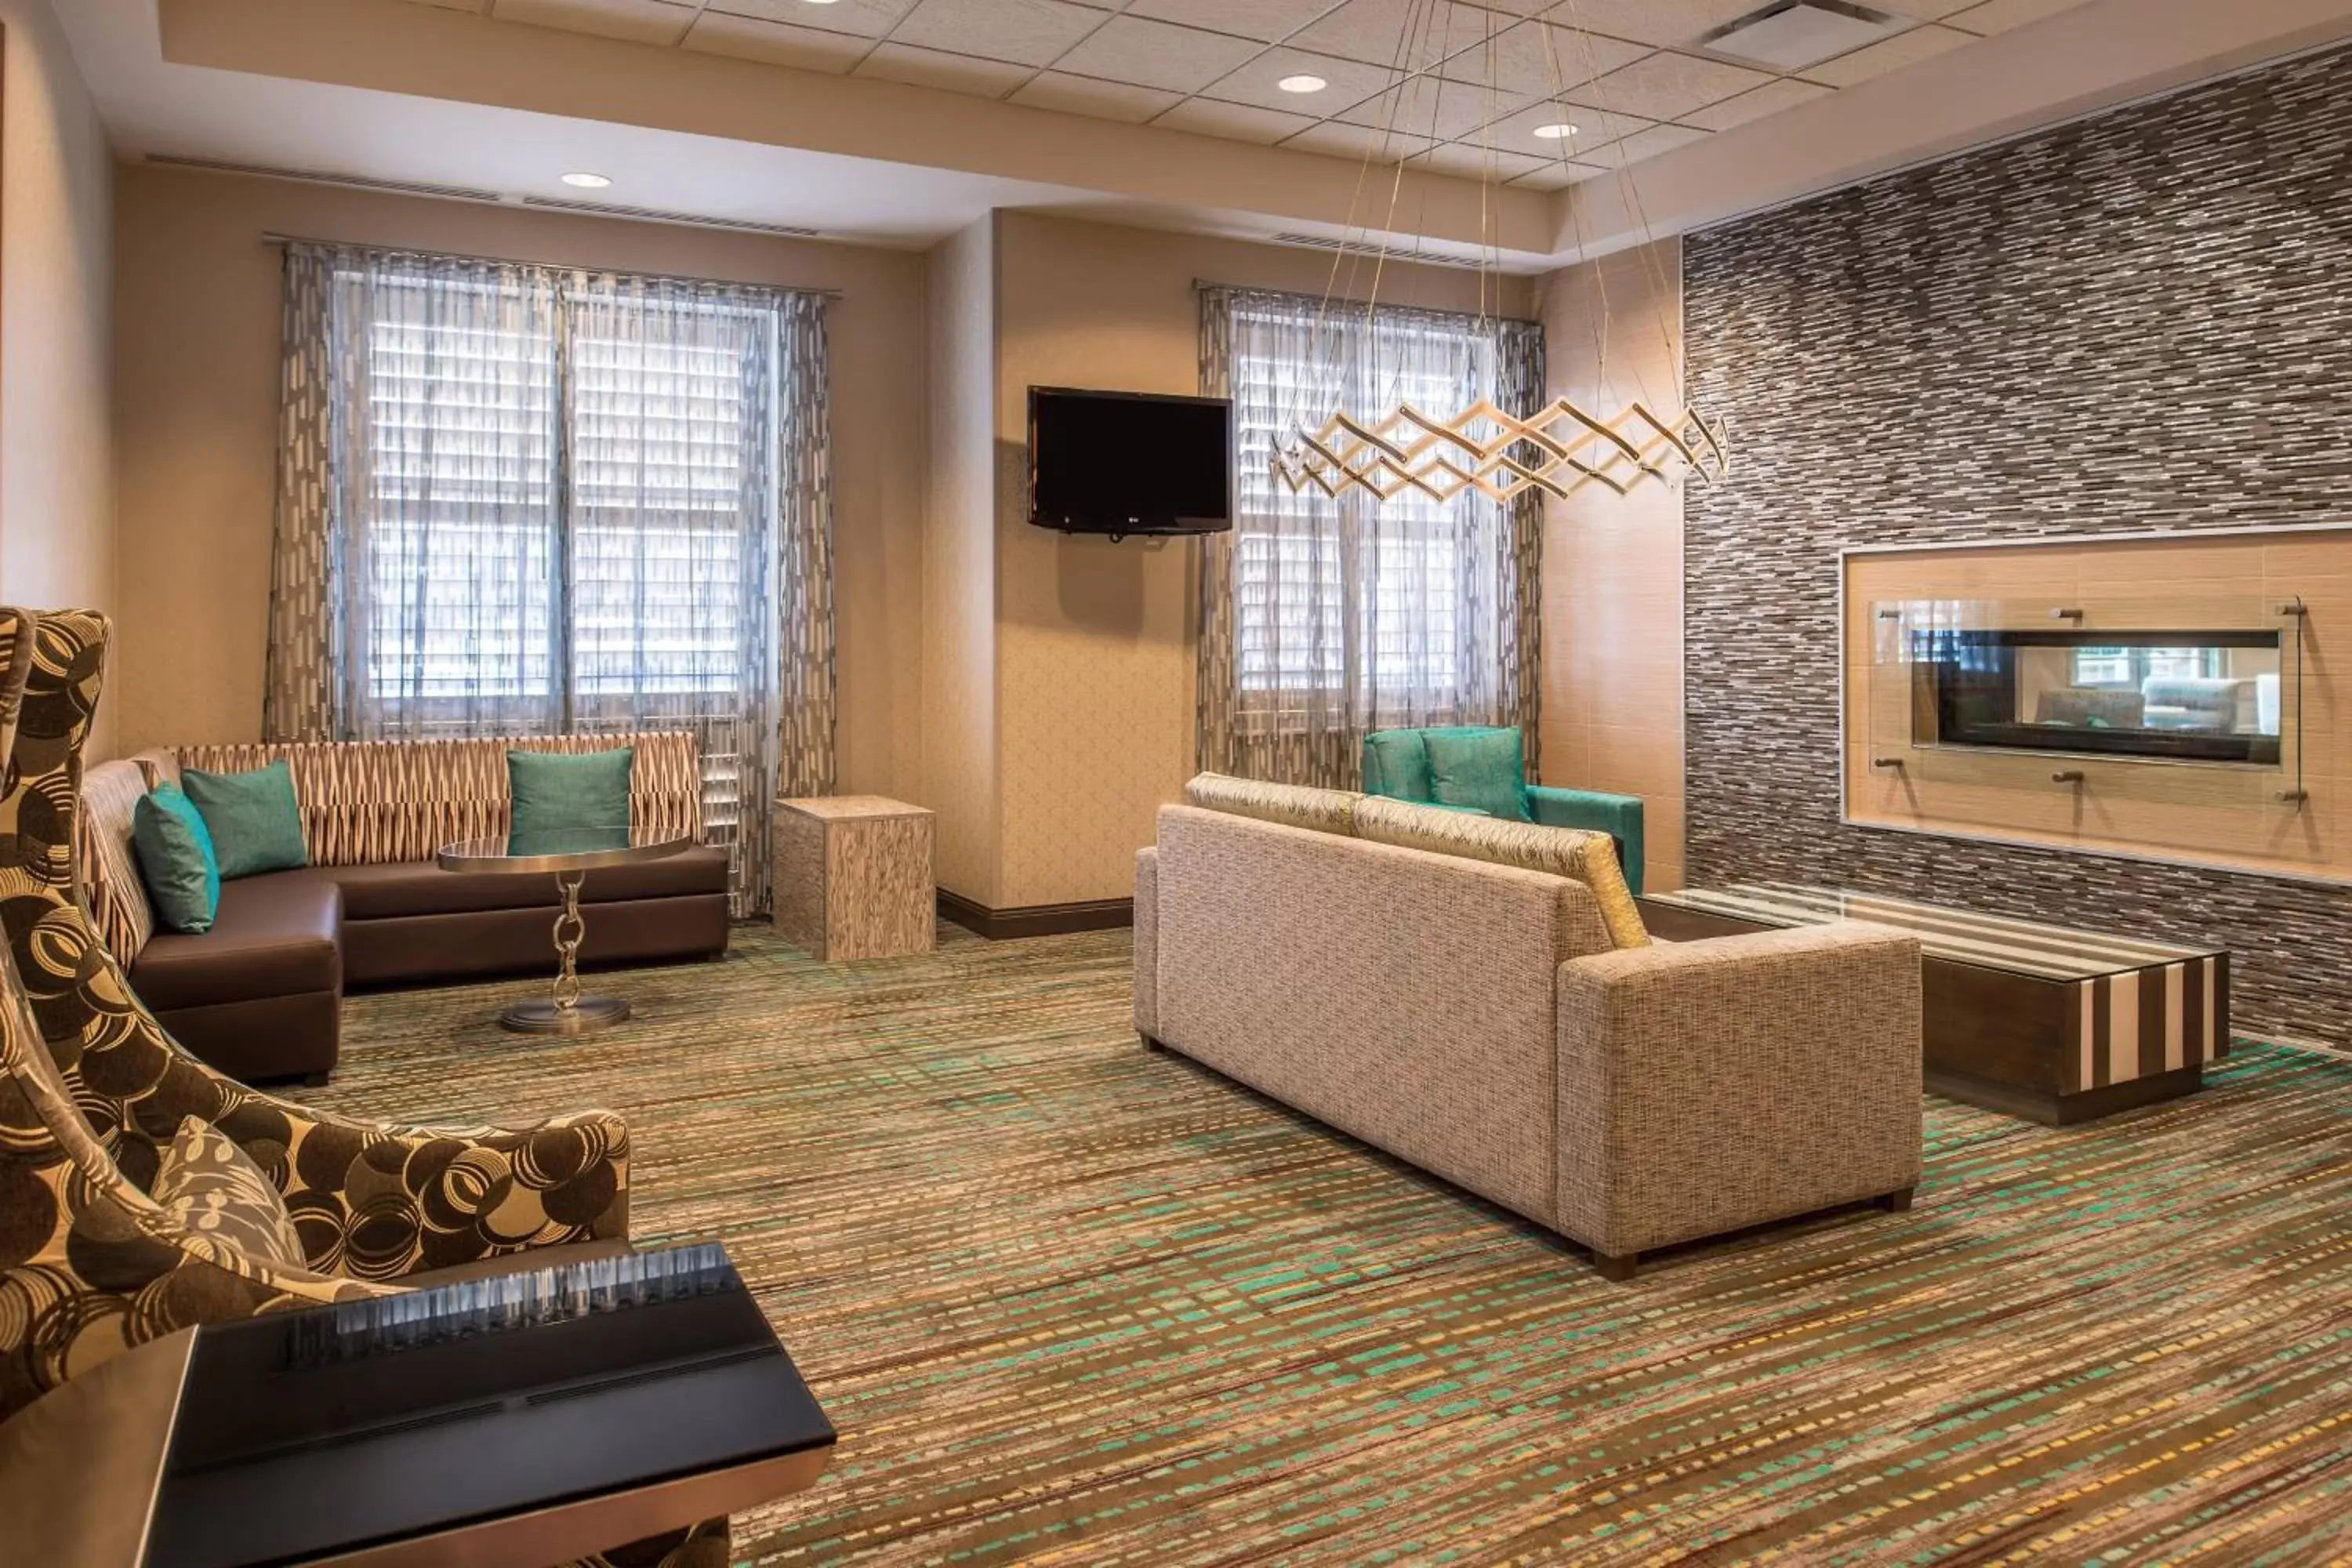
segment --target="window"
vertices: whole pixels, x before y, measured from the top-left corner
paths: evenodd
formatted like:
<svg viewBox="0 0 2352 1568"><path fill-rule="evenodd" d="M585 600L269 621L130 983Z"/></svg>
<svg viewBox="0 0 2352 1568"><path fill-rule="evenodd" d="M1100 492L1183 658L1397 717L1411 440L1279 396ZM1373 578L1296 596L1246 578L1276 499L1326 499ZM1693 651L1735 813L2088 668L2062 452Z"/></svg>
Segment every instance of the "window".
<svg viewBox="0 0 2352 1568"><path fill-rule="evenodd" d="M1477 625L1463 612L1469 563L1488 557L1500 536L1501 509L1474 493L1443 502L1412 491L1383 502L1293 493L1270 473L1273 450L1298 421L1319 422L1336 396L1352 409L1386 411L1403 402L1442 416L1496 393L1497 349L1490 323L1444 321L1408 311L1339 323L1315 318L1314 304L1277 300L1236 302L1228 385L1236 408L1239 513L1233 545L1235 679L1244 703L1274 717L1318 701L1359 707L1371 721L1442 722L1465 711L1465 688L1496 660L1492 620Z"/></svg>
<svg viewBox="0 0 2352 1568"><path fill-rule="evenodd" d="M499 285L371 279L356 273L342 279L364 351L366 479L364 679L373 700L423 726L459 725L486 700L547 728L593 715L605 700L681 696L717 718L730 715L743 685L750 561L771 504L764 387L774 321L756 309L721 303L584 304L561 292L541 300L527 280Z"/></svg>
<svg viewBox="0 0 2352 1568"><path fill-rule="evenodd" d="M2216 647L2139 646L2081 647L2073 651L2073 681L2076 686L2139 689L2149 679L2210 679L2223 675L2224 651Z"/></svg>

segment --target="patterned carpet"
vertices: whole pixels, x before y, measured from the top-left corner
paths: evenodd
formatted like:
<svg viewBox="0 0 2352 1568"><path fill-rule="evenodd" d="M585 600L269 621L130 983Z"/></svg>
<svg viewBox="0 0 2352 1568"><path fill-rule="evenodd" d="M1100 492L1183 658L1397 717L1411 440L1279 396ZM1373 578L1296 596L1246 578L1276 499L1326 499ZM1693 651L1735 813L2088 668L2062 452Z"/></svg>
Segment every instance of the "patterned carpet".
<svg viewBox="0 0 2352 1568"><path fill-rule="evenodd" d="M2318 1563L2352 1557L2352 1061L2243 1045L2200 1098L2066 1132L1931 1100L1927 1183L1907 1215L1860 1211L1670 1257L1632 1286L1604 1284L1574 1248L1180 1061L1139 1049L1128 1026L1126 932L985 945L956 934L933 956L823 968L754 930L726 963L613 976L641 1020L584 1043L504 1036L488 1020L514 984L359 997L349 1005L346 1069L313 1100L349 1111L474 1120L605 1104L633 1121L639 1237L722 1236L845 1436L831 1474L814 1492L736 1522L740 1555L761 1563L1126 1564Z"/></svg>

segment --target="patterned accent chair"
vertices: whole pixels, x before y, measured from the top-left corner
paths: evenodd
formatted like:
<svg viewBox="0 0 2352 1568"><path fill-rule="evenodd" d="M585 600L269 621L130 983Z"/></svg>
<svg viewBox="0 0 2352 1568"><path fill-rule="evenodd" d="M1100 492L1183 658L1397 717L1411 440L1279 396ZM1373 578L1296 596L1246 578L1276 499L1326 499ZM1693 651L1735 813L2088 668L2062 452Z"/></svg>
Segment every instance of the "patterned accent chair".
<svg viewBox="0 0 2352 1568"><path fill-rule="evenodd" d="M216 1073L182 1050L131 993L78 899L74 843L83 751L99 695L109 626L95 613L0 610L0 746L7 773L0 803L0 1419L112 1355L187 1326L375 1295L626 1247L628 1131L616 1115L593 1110L520 1129L428 1129L340 1118L258 1093ZM148 1196L163 1150L188 1115L219 1128L278 1184L305 1251L303 1268L273 1267L186 1226ZM597 1563L694 1568L727 1563L729 1529L719 1521L598 1555Z"/></svg>
<svg viewBox="0 0 2352 1568"><path fill-rule="evenodd" d="M1527 784L1522 771L1517 784L1529 819L1541 825L1605 833L1612 839L1628 889L1637 898L1643 891L1645 852L1643 801L1635 796ZM1477 736L1517 732L1500 727L1457 726L1431 729L1381 731L1367 735L1363 748L1363 787L1366 794L1423 804L1439 804L1427 746L1429 736Z"/></svg>

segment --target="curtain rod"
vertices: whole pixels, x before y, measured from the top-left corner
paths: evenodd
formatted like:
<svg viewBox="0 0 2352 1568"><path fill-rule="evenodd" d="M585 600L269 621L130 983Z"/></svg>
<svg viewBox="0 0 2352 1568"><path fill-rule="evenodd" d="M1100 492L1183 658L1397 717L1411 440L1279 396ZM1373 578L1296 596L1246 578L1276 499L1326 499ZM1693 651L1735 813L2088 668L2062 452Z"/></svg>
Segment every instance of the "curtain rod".
<svg viewBox="0 0 2352 1568"><path fill-rule="evenodd" d="M779 284L748 283L740 279L655 271L642 268L576 266L514 258L445 251L421 247L359 243L264 231L259 242L268 248L298 244L383 251L391 253L444 257L455 260L509 266L541 267L553 270L609 271L641 277L744 288L766 288L835 300L846 298L845 289Z"/></svg>
<svg viewBox="0 0 2352 1568"><path fill-rule="evenodd" d="M1386 301L1343 295L1323 295L1305 290L1278 289L1233 283L1195 277L1191 287L1196 291L1223 290L1279 296L1349 307L1371 307L1382 311L1394 310L1436 316L1477 318L1483 313L1478 310L1421 305L1391 300ZM1498 312L1486 313L1486 320L1522 325L1543 325L1539 319L1507 315Z"/></svg>

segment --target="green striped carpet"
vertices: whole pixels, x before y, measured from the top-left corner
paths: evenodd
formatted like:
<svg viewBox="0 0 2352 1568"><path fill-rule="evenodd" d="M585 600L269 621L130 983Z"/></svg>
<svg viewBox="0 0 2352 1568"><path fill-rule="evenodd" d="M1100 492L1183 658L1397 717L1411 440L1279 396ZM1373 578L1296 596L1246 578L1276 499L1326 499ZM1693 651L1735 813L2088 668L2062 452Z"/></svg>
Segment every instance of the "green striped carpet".
<svg viewBox="0 0 2352 1568"><path fill-rule="evenodd" d="M602 1103L634 1126L639 1237L723 1237L845 1436L832 1472L814 1492L736 1521L740 1555L763 1563L1176 1564L1591 1563L2325 1563L2352 1546L2352 1060L2245 1045L2195 1100L2065 1132L1931 1100L1927 1178L1913 1213L1837 1216L1674 1257L1629 1287L1604 1284L1569 1246L1184 1064L1139 1049L1128 1025L1126 932L994 944L950 936L936 955L826 968L752 931L726 963L614 975L640 1021L578 1043L502 1035L488 1017L520 985L358 997L348 1006L346 1067L319 1103L403 1118L501 1119Z"/></svg>

